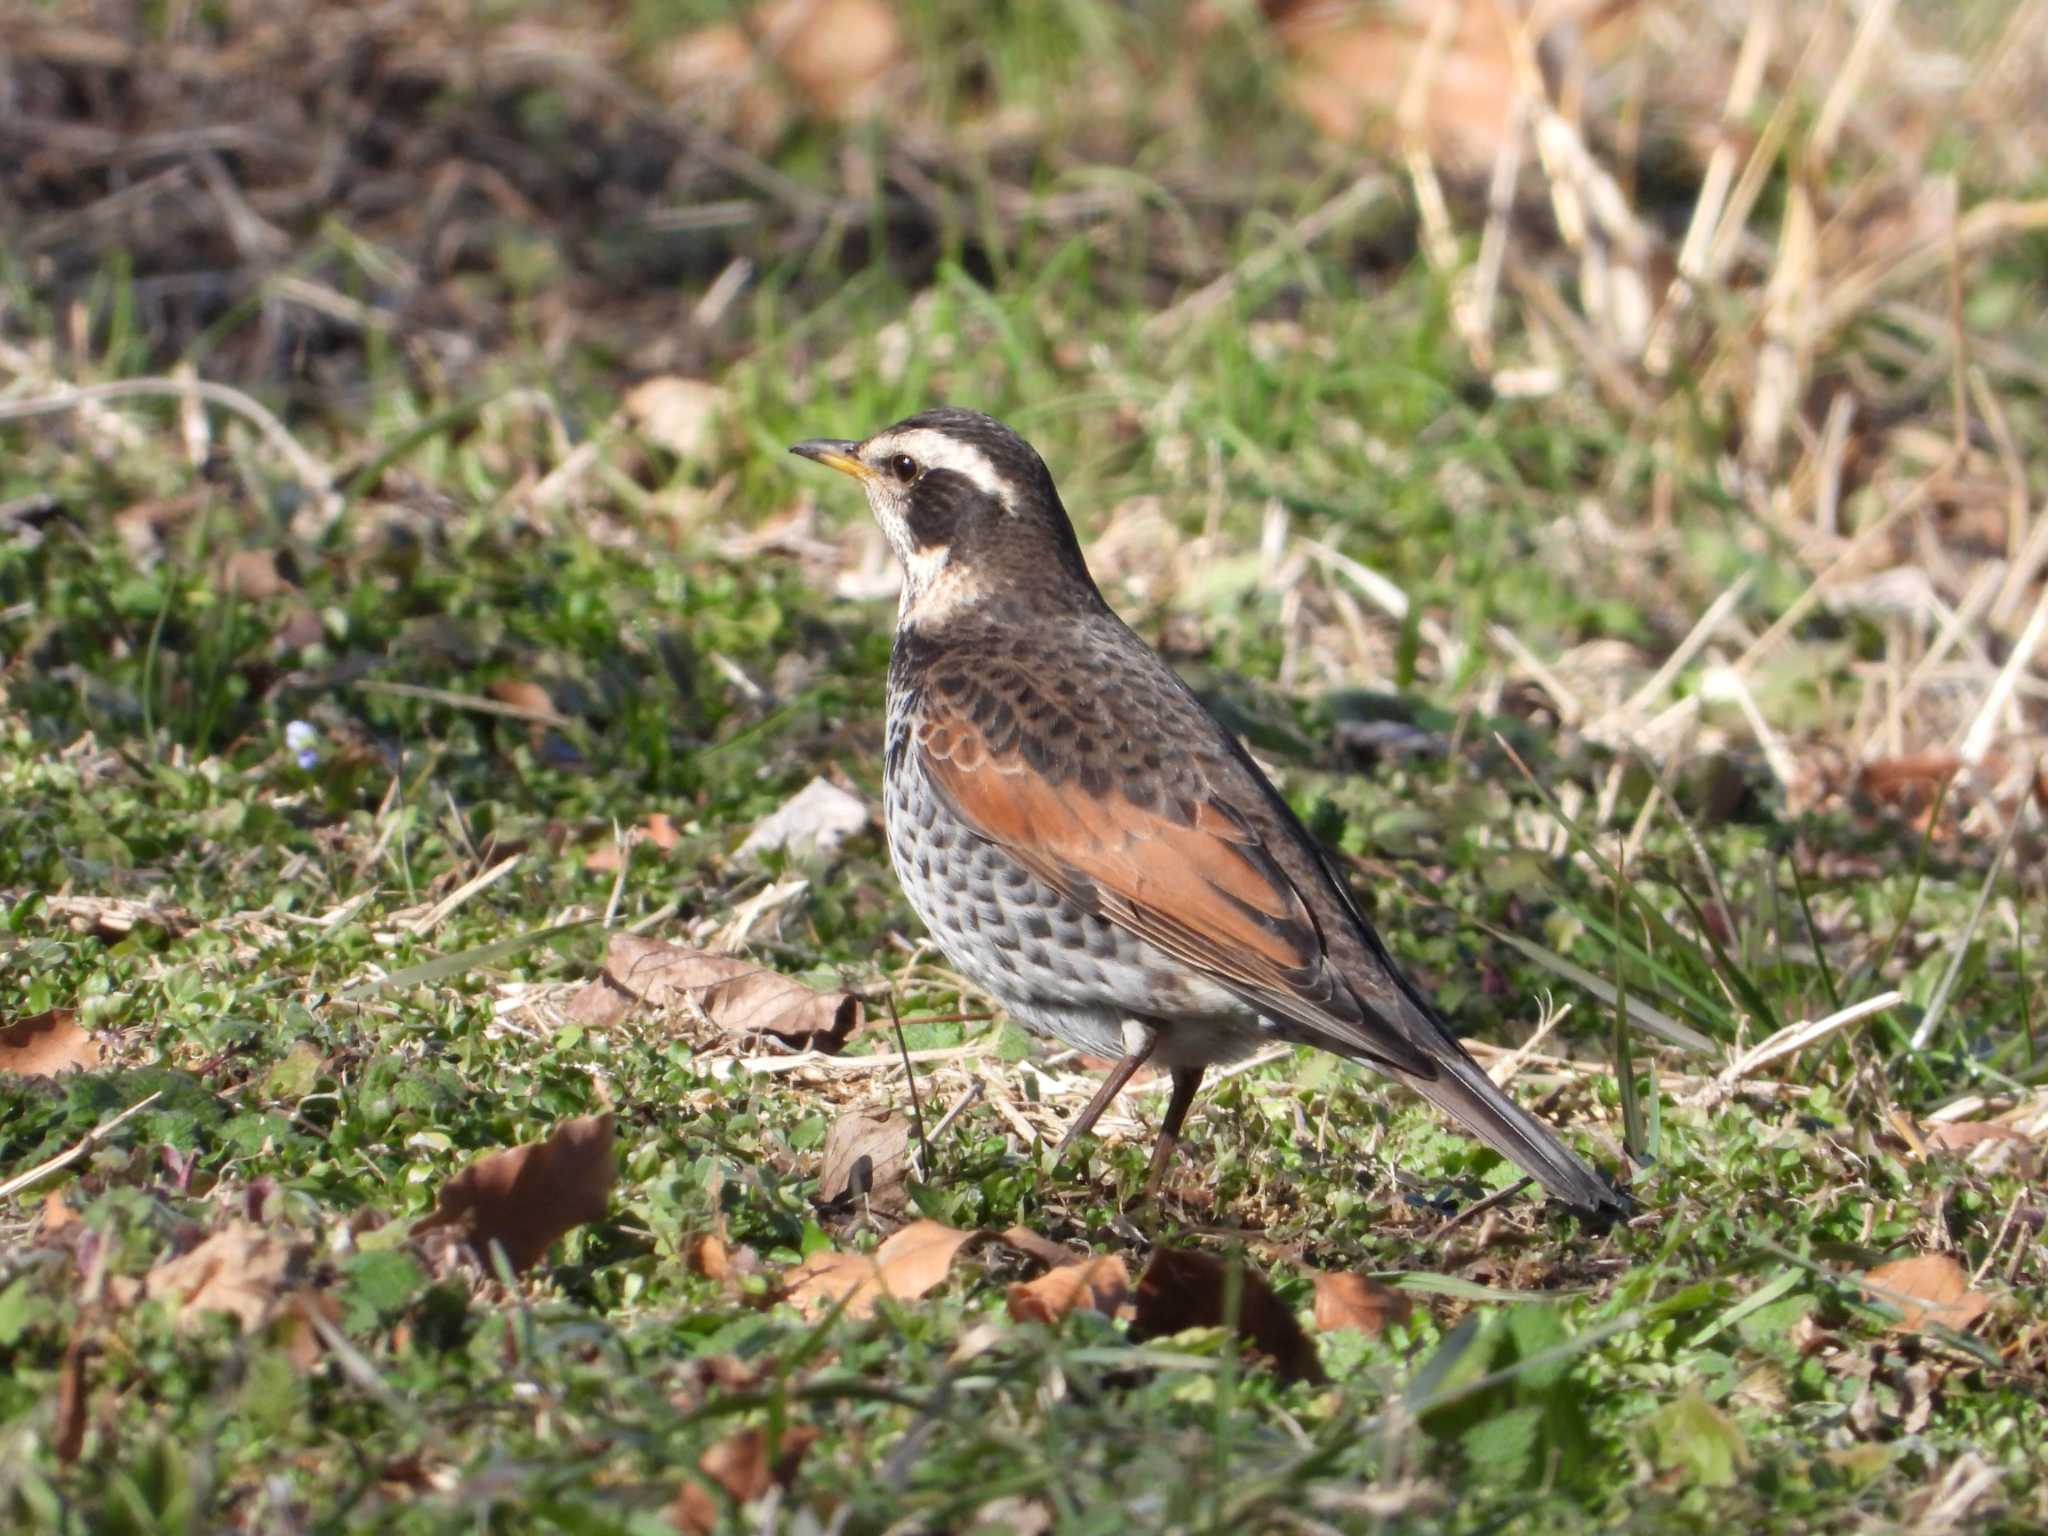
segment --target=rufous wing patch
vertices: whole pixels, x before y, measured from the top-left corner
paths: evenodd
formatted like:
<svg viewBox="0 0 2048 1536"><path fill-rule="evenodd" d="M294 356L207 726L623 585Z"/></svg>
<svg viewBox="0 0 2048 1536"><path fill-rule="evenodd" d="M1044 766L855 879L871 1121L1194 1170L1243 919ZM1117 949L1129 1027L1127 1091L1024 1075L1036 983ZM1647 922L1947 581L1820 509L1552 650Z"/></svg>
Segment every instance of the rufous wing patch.
<svg viewBox="0 0 2048 1536"><path fill-rule="evenodd" d="M1392 1030L1372 1028L1354 995L1328 970L1321 932L1301 895L1244 817L1214 797L1195 802L1189 815L1137 805L1115 791L1091 795L1071 776L1061 783L1030 767L1019 750L992 754L979 730L963 715L943 710L927 717L917 734L918 757L930 783L977 834L1005 848L1041 880L1269 1011L1308 1025L1407 1072L1435 1076L1429 1058Z"/></svg>

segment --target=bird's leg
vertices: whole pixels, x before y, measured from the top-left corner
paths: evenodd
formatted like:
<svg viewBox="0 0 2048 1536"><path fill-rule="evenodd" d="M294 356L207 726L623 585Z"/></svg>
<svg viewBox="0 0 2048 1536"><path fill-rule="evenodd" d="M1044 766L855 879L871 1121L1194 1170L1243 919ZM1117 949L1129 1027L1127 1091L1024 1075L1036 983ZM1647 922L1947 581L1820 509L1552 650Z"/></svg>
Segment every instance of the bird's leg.
<svg viewBox="0 0 2048 1536"><path fill-rule="evenodd" d="M1068 1128L1055 1152L1054 1163L1058 1163L1077 1140L1090 1132L1098 1119L1155 1049L1159 1037L1156 1029L1128 1020L1122 1029L1126 1054L1111 1070L1094 1096Z"/></svg>
<svg viewBox="0 0 2048 1536"><path fill-rule="evenodd" d="M1173 1067L1171 1096L1158 1136L1143 1192L1144 1198L1151 1199L1158 1194L1178 1146L1179 1133L1204 1074L1203 1065Z"/></svg>

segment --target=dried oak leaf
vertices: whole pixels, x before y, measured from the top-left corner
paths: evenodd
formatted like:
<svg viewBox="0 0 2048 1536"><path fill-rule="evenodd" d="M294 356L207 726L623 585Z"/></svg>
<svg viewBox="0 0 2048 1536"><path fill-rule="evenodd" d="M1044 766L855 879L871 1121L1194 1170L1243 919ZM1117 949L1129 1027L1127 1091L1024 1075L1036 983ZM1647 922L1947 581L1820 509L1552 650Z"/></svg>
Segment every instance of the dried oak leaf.
<svg viewBox="0 0 2048 1536"><path fill-rule="evenodd" d="M739 957L704 953L626 932L611 936L604 973L611 982L635 998L657 1008L681 1005L698 1010L712 1023L733 1034L766 1034L788 1044L830 1053L839 1051L864 1022L863 1003L848 992L820 993L801 982Z"/></svg>
<svg viewBox="0 0 2048 1536"><path fill-rule="evenodd" d="M1930 799L1964 766L1961 758L1952 753L1937 750L1899 757L1874 760L1863 765L1858 772L1858 786L1870 800L1884 804L1921 804Z"/></svg>
<svg viewBox="0 0 2048 1536"><path fill-rule="evenodd" d="M227 593L248 599L259 601L295 591L298 583L295 565L288 553L273 549L245 548L230 553L220 567L220 583Z"/></svg>
<svg viewBox="0 0 2048 1536"><path fill-rule="evenodd" d="M1230 1265L1202 1252L1157 1247L1138 1283L1130 1338L1139 1342L1189 1329L1227 1326L1226 1305ZM1322 1374L1313 1346L1292 1314L1253 1268L1242 1265L1236 1331L1248 1346L1268 1357L1285 1380L1321 1381Z"/></svg>
<svg viewBox="0 0 2048 1536"><path fill-rule="evenodd" d="M435 1209L412 1226L414 1236L439 1228L451 1229L482 1257L494 1240L503 1247L514 1272L524 1272L540 1260L555 1240L575 1227L604 1217L615 1176L613 1116L609 1112L564 1121L543 1141L489 1154L469 1164L441 1187Z"/></svg>
<svg viewBox="0 0 2048 1536"><path fill-rule="evenodd" d="M981 1236L979 1232L957 1230L931 1220L918 1220L884 1240L872 1256L821 1250L784 1275L789 1300L808 1316L819 1316L844 1299L846 1314L857 1319L871 1316L879 1299L885 1295L897 1300L915 1300L940 1284L961 1249Z"/></svg>
<svg viewBox="0 0 2048 1536"><path fill-rule="evenodd" d="M64 1199L61 1191L53 1189L46 1194L43 1205L41 1233L46 1238L78 1222L77 1214Z"/></svg>
<svg viewBox="0 0 2048 1536"><path fill-rule="evenodd" d="M1130 1276L1122 1257L1104 1254L1081 1262L1060 1265L1031 1281L1010 1284L1006 1294L1006 1306L1013 1321L1053 1324L1075 1310L1089 1310L1113 1317L1130 1293Z"/></svg>
<svg viewBox="0 0 2048 1536"><path fill-rule="evenodd" d="M1431 0L1395 0L1367 6L1325 3L1321 0L1268 0L1262 8L1291 67L1283 80L1283 93L1326 137L1349 142L1365 136L1384 146L1399 141L1400 110L1412 78L1427 69L1429 89L1420 102L1419 129L1432 153L1456 171L1474 175L1492 164L1504 141L1517 131L1517 83L1511 26L1504 13L1489 5L1442 6L1459 13L1448 32L1431 37L1439 6ZM1632 8L1600 4L1600 0L1557 0L1542 8L1550 26L1570 21L1577 45L1600 58L1619 45L1608 23Z"/></svg>
<svg viewBox="0 0 2048 1536"><path fill-rule="evenodd" d="M605 976L600 975L589 982L572 996L563 1011L566 1020L587 1029L608 1029L620 1023L637 1000Z"/></svg>
<svg viewBox="0 0 2048 1536"><path fill-rule="evenodd" d="M888 105L889 82L907 53L894 8L883 0L767 0L751 9L745 20L750 33L771 53L778 68L817 113L841 119L866 115Z"/></svg>
<svg viewBox="0 0 2048 1536"><path fill-rule="evenodd" d="M900 1211L909 1203L905 1182L911 1167L909 1146L910 1126L904 1118L877 1119L851 1112L834 1122L824 1144L816 1203L828 1206L844 1199L858 1200L864 1197L872 1208L888 1212Z"/></svg>
<svg viewBox="0 0 2048 1536"><path fill-rule="evenodd" d="M236 1317L246 1332L266 1326L284 1310L288 1296L306 1286L311 1244L286 1237L238 1218L208 1236L190 1252L160 1262L143 1278L143 1296L173 1301L180 1325L192 1324L208 1313L224 1312Z"/></svg>
<svg viewBox="0 0 2048 1536"><path fill-rule="evenodd" d="M1864 1274L1865 1292L1900 1308L1902 1315L1896 1327L1904 1331L1918 1331L1933 1323L1960 1331L1970 1328L1990 1307L1990 1297L1970 1289L1968 1275L1951 1256L1936 1253L1918 1255L1880 1265Z"/></svg>
<svg viewBox="0 0 2048 1536"><path fill-rule="evenodd" d="M97 1041L76 1023L74 1010L58 1007L20 1020L0 1028L0 1073L53 1077L66 1070L95 1068L103 1063L103 1053Z"/></svg>
<svg viewBox="0 0 2048 1536"><path fill-rule="evenodd" d="M771 1453L767 1430L757 1427L743 1429L711 1445L699 1458L698 1469L736 1503L744 1505L765 1495L773 1486L790 1487L805 1453L821 1432L812 1425L796 1423L784 1426ZM707 1536L721 1527L721 1512L716 1498L702 1485L693 1481L684 1483L670 1509L672 1521L681 1532Z"/></svg>
<svg viewBox="0 0 2048 1536"><path fill-rule="evenodd" d="M754 1248L745 1245L733 1246L718 1232L708 1232L689 1238L685 1245L685 1263L690 1272L717 1281L734 1295L745 1294L745 1282L749 1277L761 1275L764 1269ZM772 1300L772 1294L761 1299Z"/></svg>
<svg viewBox="0 0 2048 1536"><path fill-rule="evenodd" d="M556 707L552 696L544 686L529 679L507 677L491 681L485 689L488 695L516 716L534 723L554 725L564 723L564 717Z"/></svg>
<svg viewBox="0 0 2048 1536"><path fill-rule="evenodd" d="M1408 1321L1414 1307L1409 1295L1369 1276L1348 1272L1314 1272L1314 1322L1321 1331L1355 1330L1375 1338L1391 1324Z"/></svg>

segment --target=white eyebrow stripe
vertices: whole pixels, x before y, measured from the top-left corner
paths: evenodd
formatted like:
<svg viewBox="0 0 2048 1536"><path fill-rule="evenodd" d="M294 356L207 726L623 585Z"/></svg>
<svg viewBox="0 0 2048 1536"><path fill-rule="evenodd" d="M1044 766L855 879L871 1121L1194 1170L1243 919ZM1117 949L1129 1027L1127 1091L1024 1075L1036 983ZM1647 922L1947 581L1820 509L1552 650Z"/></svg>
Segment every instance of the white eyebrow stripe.
<svg viewBox="0 0 2048 1536"><path fill-rule="evenodd" d="M947 470L959 474L1013 513L1012 489L1001 477L990 459L979 449L944 432L928 428L914 428L888 434L874 440L870 446L879 455L906 453L922 467Z"/></svg>

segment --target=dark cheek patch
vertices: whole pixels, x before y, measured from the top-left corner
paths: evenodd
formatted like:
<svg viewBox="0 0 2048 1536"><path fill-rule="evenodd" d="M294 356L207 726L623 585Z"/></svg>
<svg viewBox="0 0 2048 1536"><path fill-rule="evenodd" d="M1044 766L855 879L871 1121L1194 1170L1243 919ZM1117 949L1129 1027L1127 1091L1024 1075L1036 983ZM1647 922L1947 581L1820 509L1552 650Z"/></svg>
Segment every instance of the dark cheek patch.
<svg viewBox="0 0 2048 1536"><path fill-rule="evenodd" d="M952 545L966 524L986 509L991 500L971 481L954 470L934 469L926 471L909 490L905 512L906 525L919 550Z"/></svg>

